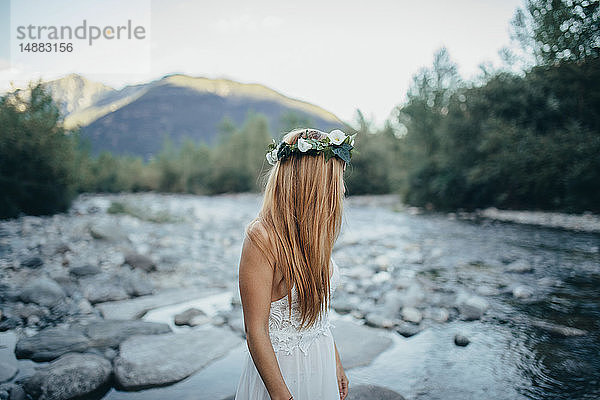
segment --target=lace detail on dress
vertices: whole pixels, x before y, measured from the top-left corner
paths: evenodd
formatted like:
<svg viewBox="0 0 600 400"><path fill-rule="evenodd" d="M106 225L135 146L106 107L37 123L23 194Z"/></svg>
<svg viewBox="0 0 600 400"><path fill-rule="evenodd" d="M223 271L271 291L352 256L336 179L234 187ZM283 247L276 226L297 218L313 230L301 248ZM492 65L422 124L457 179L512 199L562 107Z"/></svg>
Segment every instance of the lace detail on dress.
<svg viewBox="0 0 600 400"><path fill-rule="evenodd" d="M299 348L306 355L310 344L321 335L331 336L330 328L334 326L329 320L328 309L310 328L300 330L300 315L296 293L295 285L291 290L292 296L292 305L291 318L289 317L288 302L287 295L280 299L271 303L269 319L269 333L275 353L282 351L290 355L295 348ZM330 279L330 293L332 295L339 282L339 269L332 257L333 274Z"/></svg>

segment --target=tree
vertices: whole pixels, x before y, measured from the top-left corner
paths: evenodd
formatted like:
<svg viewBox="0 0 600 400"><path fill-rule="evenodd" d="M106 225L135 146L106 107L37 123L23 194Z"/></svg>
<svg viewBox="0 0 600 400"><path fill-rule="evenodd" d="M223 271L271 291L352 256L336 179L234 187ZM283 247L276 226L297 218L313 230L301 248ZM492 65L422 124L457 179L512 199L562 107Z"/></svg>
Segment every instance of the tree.
<svg viewBox="0 0 600 400"><path fill-rule="evenodd" d="M299 128L305 128L313 126L313 120L305 114L300 114L296 112L292 111L288 111L281 116L281 121L280 125L283 132L288 132L294 129Z"/></svg>
<svg viewBox="0 0 600 400"><path fill-rule="evenodd" d="M592 58L598 58L600 51L600 2L596 0L527 0L524 7L517 10L512 21L512 35L521 45L525 51L533 54L539 64L553 64L563 61L575 61L580 62Z"/></svg>
<svg viewBox="0 0 600 400"><path fill-rule="evenodd" d="M27 93L17 90L0 97L0 218L16 217L21 212L28 214L41 215L67 210L76 194L75 186L76 180L76 136L64 129L59 109L40 81L36 84L30 84Z"/></svg>

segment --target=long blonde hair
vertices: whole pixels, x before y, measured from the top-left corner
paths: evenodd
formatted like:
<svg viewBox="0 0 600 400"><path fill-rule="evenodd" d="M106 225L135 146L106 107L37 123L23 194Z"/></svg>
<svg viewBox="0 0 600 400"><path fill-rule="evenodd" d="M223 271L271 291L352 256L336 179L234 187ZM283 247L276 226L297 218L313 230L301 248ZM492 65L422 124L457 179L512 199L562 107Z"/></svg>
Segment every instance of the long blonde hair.
<svg viewBox="0 0 600 400"><path fill-rule="evenodd" d="M257 217L246 226L245 234L282 273L287 289L289 309L291 314L291 287L296 287L301 318L301 327L310 327L317 321L329 305L329 279L332 267L330 262L333 246L340 233L343 213L343 177L345 162L334 156L326 163L323 152L317 155L294 154L276 163L263 178L266 182L262 207ZM295 129L283 136L283 140L292 146L306 130L302 129ZM252 228L253 224L260 221L267 232L266 238Z"/></svg>

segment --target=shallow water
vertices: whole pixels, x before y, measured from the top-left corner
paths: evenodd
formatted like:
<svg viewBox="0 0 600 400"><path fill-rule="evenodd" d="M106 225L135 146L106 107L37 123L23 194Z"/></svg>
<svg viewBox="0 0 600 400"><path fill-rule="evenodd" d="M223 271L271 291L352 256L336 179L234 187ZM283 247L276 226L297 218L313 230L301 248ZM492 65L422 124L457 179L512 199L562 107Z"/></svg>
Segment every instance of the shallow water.
<svg viewBox="0 0 600 400"><path fill-rule="evenodd" d="M384 231L381 239L415 242L423 249L423 264L401 265L404 274L409 270L428 279L443 290L486 292L481 288L493 288L497 294L486 297L491 306L481 321L466 322L457 320L431 327L411 338L401 339L393 351L381 356L372 366L350 372L358 382L378 382L397 390L408 398L445 399L483 398L504 399L600 399L600 255L598 251L600 235L504 223L457 221L440 214L410 215L382 210L350 209L347 218L352 232L367 231L366 227L371 226L371 232ZM534 319L581 329L588 332L585 336L563 337L549 333L532 325ZM527 260L533 268L533 273L507 273L502 265L513 259ZM529 299L514 298L511 288L525 284L534 291ZM466 348L453 345L453 334L461 331L472 340Z"/></svg>

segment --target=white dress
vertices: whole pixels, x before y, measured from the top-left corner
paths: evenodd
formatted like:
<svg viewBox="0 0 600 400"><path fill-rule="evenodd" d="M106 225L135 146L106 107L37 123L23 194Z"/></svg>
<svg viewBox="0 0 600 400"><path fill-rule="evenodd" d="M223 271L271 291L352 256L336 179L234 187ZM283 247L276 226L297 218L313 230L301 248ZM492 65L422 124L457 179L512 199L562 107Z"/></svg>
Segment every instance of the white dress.
<svg viewBox="0 0 600 400"><path fill-rule="evenodd" d="M300 318L297 301L295 285L292 289L292 307L291 320L289 317L287 295L280 299L271 303L269 319L269 334L285 383L293 396L294 400L339 400L340 396L337 381L335 351L333 337L330 329L332 325L327 312L309 330L299 330ZM247 348L243 369L237 389L235 400L269 400L270 397ZM340 275L338 266L331 257L333 271L330 281L330 293L332 294L339 283Z"/></svg>

